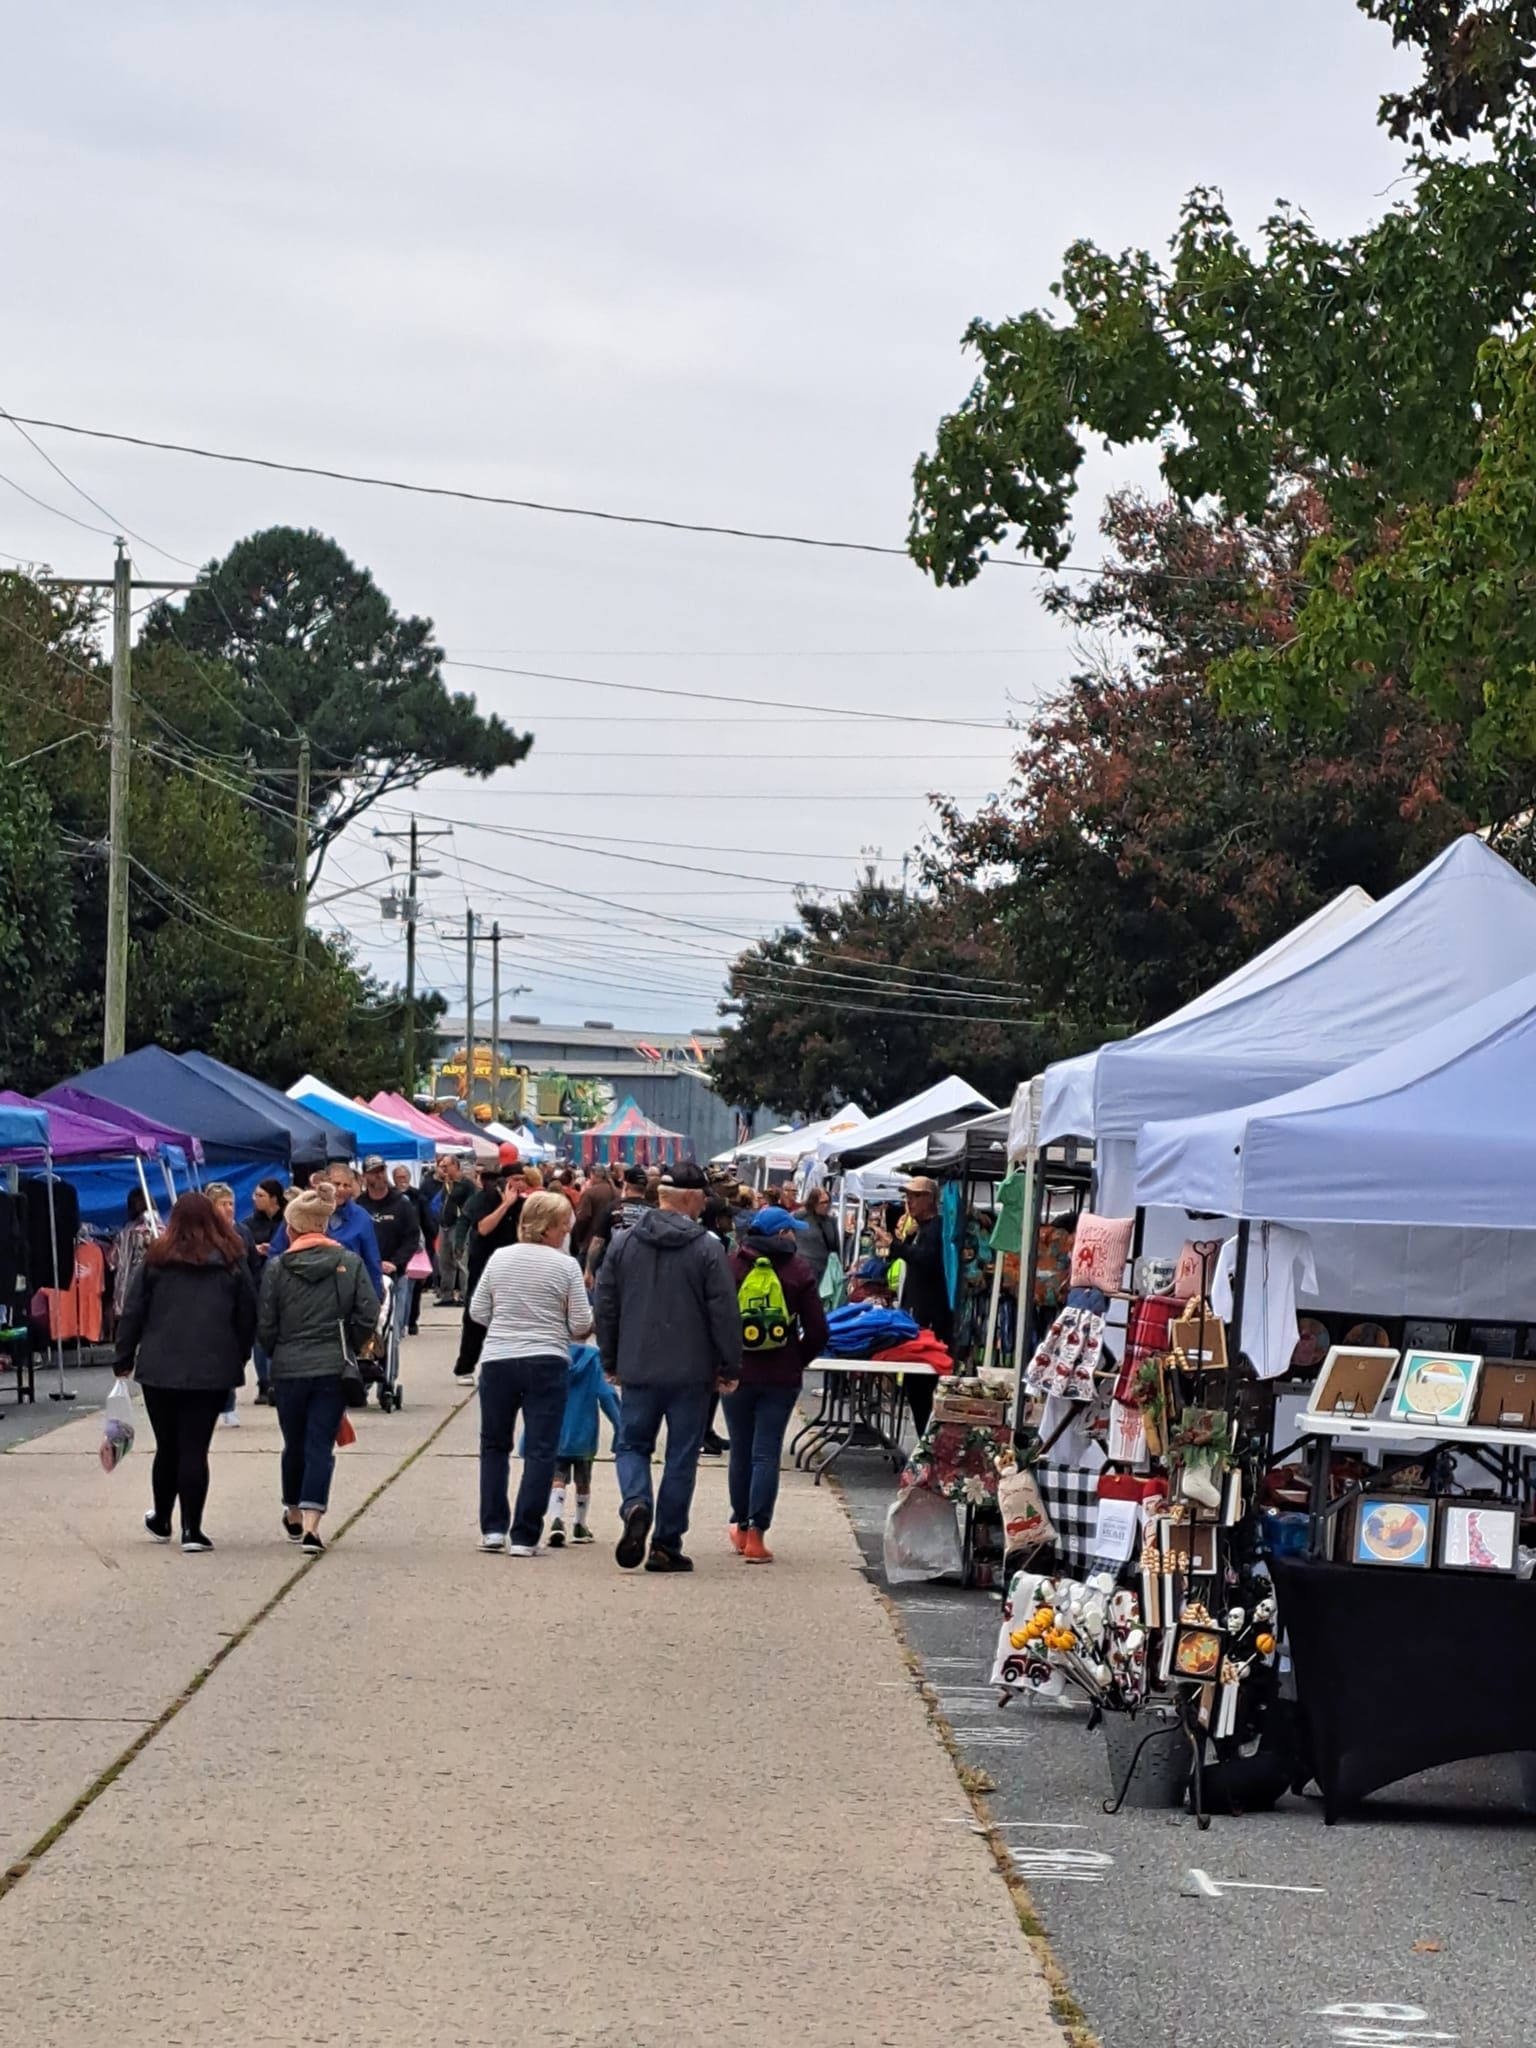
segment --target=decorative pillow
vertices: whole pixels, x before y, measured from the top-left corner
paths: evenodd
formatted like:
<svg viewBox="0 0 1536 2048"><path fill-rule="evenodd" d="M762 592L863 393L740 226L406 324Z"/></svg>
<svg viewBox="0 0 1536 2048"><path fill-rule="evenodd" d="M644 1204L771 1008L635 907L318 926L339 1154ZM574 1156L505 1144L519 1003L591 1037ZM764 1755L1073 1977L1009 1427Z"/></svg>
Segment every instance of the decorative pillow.
<svg viewBox="0 0 1536 2048"><path fill-rule="evenodd" d="M1073 1287L1093 1286L1108 1292L1118 1291L1122 1286L1134 1225L1133 1218L1113 1219L1100 1217L1085 1211L1079 1216L1075 1234L1070 1278Z"/></svg>

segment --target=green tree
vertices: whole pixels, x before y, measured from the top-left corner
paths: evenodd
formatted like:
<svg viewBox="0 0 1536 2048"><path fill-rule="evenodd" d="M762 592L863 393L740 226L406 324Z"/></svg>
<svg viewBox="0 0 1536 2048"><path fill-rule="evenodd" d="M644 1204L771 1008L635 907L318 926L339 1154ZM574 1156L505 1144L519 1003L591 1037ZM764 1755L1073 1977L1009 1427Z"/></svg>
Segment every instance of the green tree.
<svg viewBox="0 0 1536 2048"><path fill-rule="evenodd" d="M387 794L412 787L442 768L484 778L525 758L532 740L478 710L472 695L448 691L442 679L443 651L433 642L431 620L399 616L367 570L356 566L335 542L312 530L278 527L250 536L205 570L203 583L179 606L158 604L145 619L144 642L175 642L199 660L215 664L204 694L213 731L249 757L254 797L267 808L269 837L292 857L292 828L279 825L272 814L291 819L295 810L298 740L307 735L311 745L311 843L316 874L331 842L346 826ZM206 733L191 725L187 731L200 745L212 744Z"/></svg>
<svg viewBox="0 0 1536 2048"><path fill-rule="evenodd" d="M1416 48L1424 60L1424 77L1411 92L1385 94L1380 107L1380 121L1400 140L1432 138L1442 143L1504 128L1527 115L1536 78L1536 4L1531 0L1500 0L1500 5L1469 4L1469 0L1355 0L1362 13L1391 27L1394 44Z"/></svg>
<svg viewBox="0 0 1536 2048"><path fill-rule="evenodd" d="M1316 738L1263 717L1223 717L1206 681L1213 666L1287 637L1292 571L1316 539L1321 510L1313 494L1301 489L1257 525L1236 525L1127 495L1110 500L1102 527L1113 551L1100 577L1049 593L1048 605L1086 635L1105 635L1106 659L1067 681L1024 731L1014 778L999 799L969 818L943 805L943 837L926 858L926 880L941 898L986 887L1022 985L1040 1011L1059 1016L1062 1053L1146 1026L1224 977L1352 883L1383 895L1469 826L1467 754L1459 733L1391 682L1351 703L1342 733Z"/></svg>
<svg viewBox="0 0 1536 2048"><path fill-rule="evenodd" d="M869 877L848 897L832 903L804 900L796 924L748 948L731 968L723 1043L710 1062L713 1086L731 1102L817 1116L852 1099L871 1112L891 1106L954 1071L1000 1103L1020 1076L1033 1072L1050 1038L1028 1015L997 954L998 933L984 892L955 887L943 901L911 896Z"/></svg>

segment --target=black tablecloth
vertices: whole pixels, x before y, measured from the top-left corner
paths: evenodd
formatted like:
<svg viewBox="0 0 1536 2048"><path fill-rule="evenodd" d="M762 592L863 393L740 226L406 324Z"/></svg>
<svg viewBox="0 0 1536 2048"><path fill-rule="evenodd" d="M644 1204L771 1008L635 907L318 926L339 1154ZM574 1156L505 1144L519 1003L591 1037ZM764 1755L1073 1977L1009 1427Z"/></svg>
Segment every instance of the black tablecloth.
<svg viewBox="0 0 1536 2048"><path fill-rule="evenodd" d="M1500 1574L1452 1573L1275 1560L1271 1566L1294 1662L1299 1704L1327 1819L1382 1786L1437 1765L1499 1753L1536 1750L1536 1584Z"/></svg>

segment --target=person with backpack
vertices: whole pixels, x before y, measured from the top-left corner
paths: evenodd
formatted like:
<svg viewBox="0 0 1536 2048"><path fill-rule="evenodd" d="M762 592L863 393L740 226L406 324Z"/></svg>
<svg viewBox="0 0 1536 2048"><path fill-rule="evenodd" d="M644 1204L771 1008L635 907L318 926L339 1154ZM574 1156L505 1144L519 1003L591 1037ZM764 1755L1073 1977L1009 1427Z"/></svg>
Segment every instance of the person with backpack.
<svg viewBox="0 0 1536 2048"><path fill-rule="evenodd" d="M723 1398L729 1431L728 1482L731 1508L730 1541L747 1562L772 1563L773 1555L765 1543L777 1500L783 1444L803 1381L804 1367L823 1352L829 1331L816 1277L797 1247L795 1218L781 1206L758 1210L742 1243L730 1256L742 1331L742 1358L738 1387Z"/></svg>

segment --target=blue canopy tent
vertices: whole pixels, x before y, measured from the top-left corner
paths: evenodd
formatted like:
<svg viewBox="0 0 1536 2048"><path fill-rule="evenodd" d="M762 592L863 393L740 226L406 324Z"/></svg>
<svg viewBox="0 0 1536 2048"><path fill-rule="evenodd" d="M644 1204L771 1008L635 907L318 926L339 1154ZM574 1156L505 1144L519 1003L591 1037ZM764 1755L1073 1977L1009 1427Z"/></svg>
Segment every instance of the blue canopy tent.
<svg viewBox="0 0 1536 2048"><path fill-rule="evenodd" d="M66 1084L196 1135L204 1146L204 1181L224 1179L234 1190L239 1211L249 1206L257 1182L267 1176L291 1179L293 1138L287 1125L162 1047L149 1046L71 1078Z"/></svg>
<svg viewBox="0 0 1536 2048"><path fill-rule="evenodd" d="M307 1108L324 1119L343 1122L355 1136L357 1158L375 1154L392 1163L418 1164L436 1158L436 1141L404 1127L359 1103L354 1103L313 1075L305 1075L287 1091L290 1100Z"/></svg>
<svg viewBox="0 0 1536 2048"><path fill-rule="evenodd" d="M292 1163L295 1169L314 1172L332 1160L351 1159L356 1153L356 1136L348 1121L314 1112L277 1090L204 1053L192 1051L178 1056L182 1062L288 1128L292 1139Z"/></svg>

